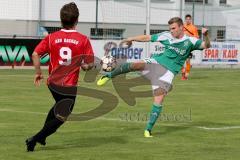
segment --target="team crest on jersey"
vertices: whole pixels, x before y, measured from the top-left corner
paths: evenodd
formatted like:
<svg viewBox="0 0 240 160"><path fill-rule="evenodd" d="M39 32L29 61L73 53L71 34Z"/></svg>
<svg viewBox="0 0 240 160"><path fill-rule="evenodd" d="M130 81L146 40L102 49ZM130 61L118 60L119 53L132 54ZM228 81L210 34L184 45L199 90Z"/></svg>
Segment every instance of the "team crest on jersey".
<svg viewBox="0 0 240 160"><path fill-rule="evenodd" d="M189 42L187 41L184 42L184 47L188 46Z"/></svg>

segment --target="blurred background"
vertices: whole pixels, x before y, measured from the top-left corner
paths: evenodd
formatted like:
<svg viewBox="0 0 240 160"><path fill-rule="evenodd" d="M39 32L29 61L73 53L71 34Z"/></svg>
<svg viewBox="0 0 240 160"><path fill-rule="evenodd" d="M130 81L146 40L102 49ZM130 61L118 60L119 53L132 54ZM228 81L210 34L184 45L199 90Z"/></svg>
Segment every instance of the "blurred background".
<svg viewBox="0 0 240 160"><path fill-rule="evenodd" d="M0 38L4 39L0 41L1 44L8 45L5 40L15 39L10 45L17 44L17 39L41 39L48 34L61 29L59 14L61 7L65 4L73 1L77 4L80 11L80 15L77 30L88 36L92 40L93 48L100 58L104 53L104 46L108 41L117 40L117 41L127 37L142 34L153 34L168 30L167 22L171 17L178 16L184 18L186 14L192 14L193 23L198 27L200 38L202 38L201 31L201 27L208 27L212 43L214 41L212 50L208 50L199 54L194 54L192 65L199 64L202 66L203 63L208 64L228 64L232 67L239 65L239 55L238 55L240 36L240 1L234 0L50 0L0 0L0 20ZM150 47L142 44L143 54L142 58L150 55L153 51L157 51L157 46L150 45ZM226 53L224 57L223 49L227 49ZM6 58L0 60L6 62ZM34 44L29 48L34 48ZM9 62L14 61L11 58ZM28 54L31 54L31 49Z"/></svg>
<svg viewBox="0 0 240 160"><path fill-rule="evenodd" d="M199 33L200 31L200 27L204 26L209 28L211 34L212 40L220 41L233 40L240 40L240 22L239 18L240 10L240 1L234 0L150 0L150 33L157 33L168 29L167 22L171 17L178 16L183 18L187 14L192 14L194 24L199 27ZM99 39L103 38L116 39L123 38L134 35L146 33L146 23L147 9L146 0L75 0L74 2L78 5L80 12L80 16L78 28L81 32L87 35L91 38ZM1 0L0 7L1 5L0 16L0 37L29 37L44 36L47 32L50 33L57 30L61 27L59 16L59 11L63 4L70 2L72 1L70 0Z"/></svg>

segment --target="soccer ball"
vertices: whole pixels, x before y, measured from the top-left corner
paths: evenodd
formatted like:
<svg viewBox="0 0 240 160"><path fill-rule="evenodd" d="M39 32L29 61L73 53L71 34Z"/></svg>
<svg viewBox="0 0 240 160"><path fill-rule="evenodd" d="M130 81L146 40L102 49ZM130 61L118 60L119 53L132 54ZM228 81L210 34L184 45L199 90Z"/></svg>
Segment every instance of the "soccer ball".
<svg viewBox="0 0 240 160"><path fill-rule="evenodd" d="M102 65L102 70L106 72L110 72L116 68L116 63L117 65L116 60L113 56L107 55L108 56L104 56L101 60L100 64Z"/></svg>

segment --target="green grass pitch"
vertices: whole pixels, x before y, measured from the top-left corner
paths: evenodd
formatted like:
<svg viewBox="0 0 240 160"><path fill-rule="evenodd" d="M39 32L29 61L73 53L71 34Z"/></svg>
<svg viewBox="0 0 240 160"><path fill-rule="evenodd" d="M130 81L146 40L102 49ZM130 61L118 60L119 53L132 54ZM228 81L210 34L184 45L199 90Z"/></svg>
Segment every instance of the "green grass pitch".
<svg viewBox="0 0 240 160"><path fill-rule="evenodd" d="M207 160L205 159L214 160L238 160L240 156L239 147L240 149L240 70L234 69L193 69L190 76L190 80L186 81L181 81L179 76L175 77L173 90L167 97L164 102L163 116L157 123L154 128L153 133L154 137L147 139L143 137L143 133L146 123L146 117L149 112L152 101L152 97L138 98L136 106L130 106L120 99L117 107L112 111L98 118L87 121L68 122L61 127L56 133L47 139L47 145L44 147L37 145L33 153L27 153L24 142L26 138L34 134L41 128L46 116L46 114L54 102L45 84L38 87L33 86L34 70L0 70L0 160L66 160L109 160L125 159L134 160L157 160L161 159L168 160ZM78 96L74 110L74 113L86 112L97 106L102 101L82 96ZM92 83L83 82L83 73L79 84L89 87L93 89L105 91L117 96L117 92L113 89L112 82L101 88L96 86L96 82ZM151 87L146 85L142 87L133 88L133 90L147 90Z"/></svg>

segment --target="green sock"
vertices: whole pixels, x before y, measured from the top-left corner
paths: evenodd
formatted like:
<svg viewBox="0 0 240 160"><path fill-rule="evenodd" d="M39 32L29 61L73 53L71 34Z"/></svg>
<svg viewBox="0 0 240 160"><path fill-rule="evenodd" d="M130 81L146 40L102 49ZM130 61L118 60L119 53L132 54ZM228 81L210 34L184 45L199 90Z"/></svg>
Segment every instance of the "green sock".
<svg viewBox="0 0 240 160"><path fill-rule="evenodd" d="M162 105L158 105L154 104L152 105L152 109L151 111L149 120L147 124L146 129L147 130L151 131L160 114L162 110Z"/></svg>
<svg viewBox="0 0 240 160"><path fill-rule="evenodd" d="M122 64L117 68L112 71L108 76L109 78L113 78L118 75L126 73L131 72L131 68L130 67L131 63L125 63L123 64Z"/></svg>

